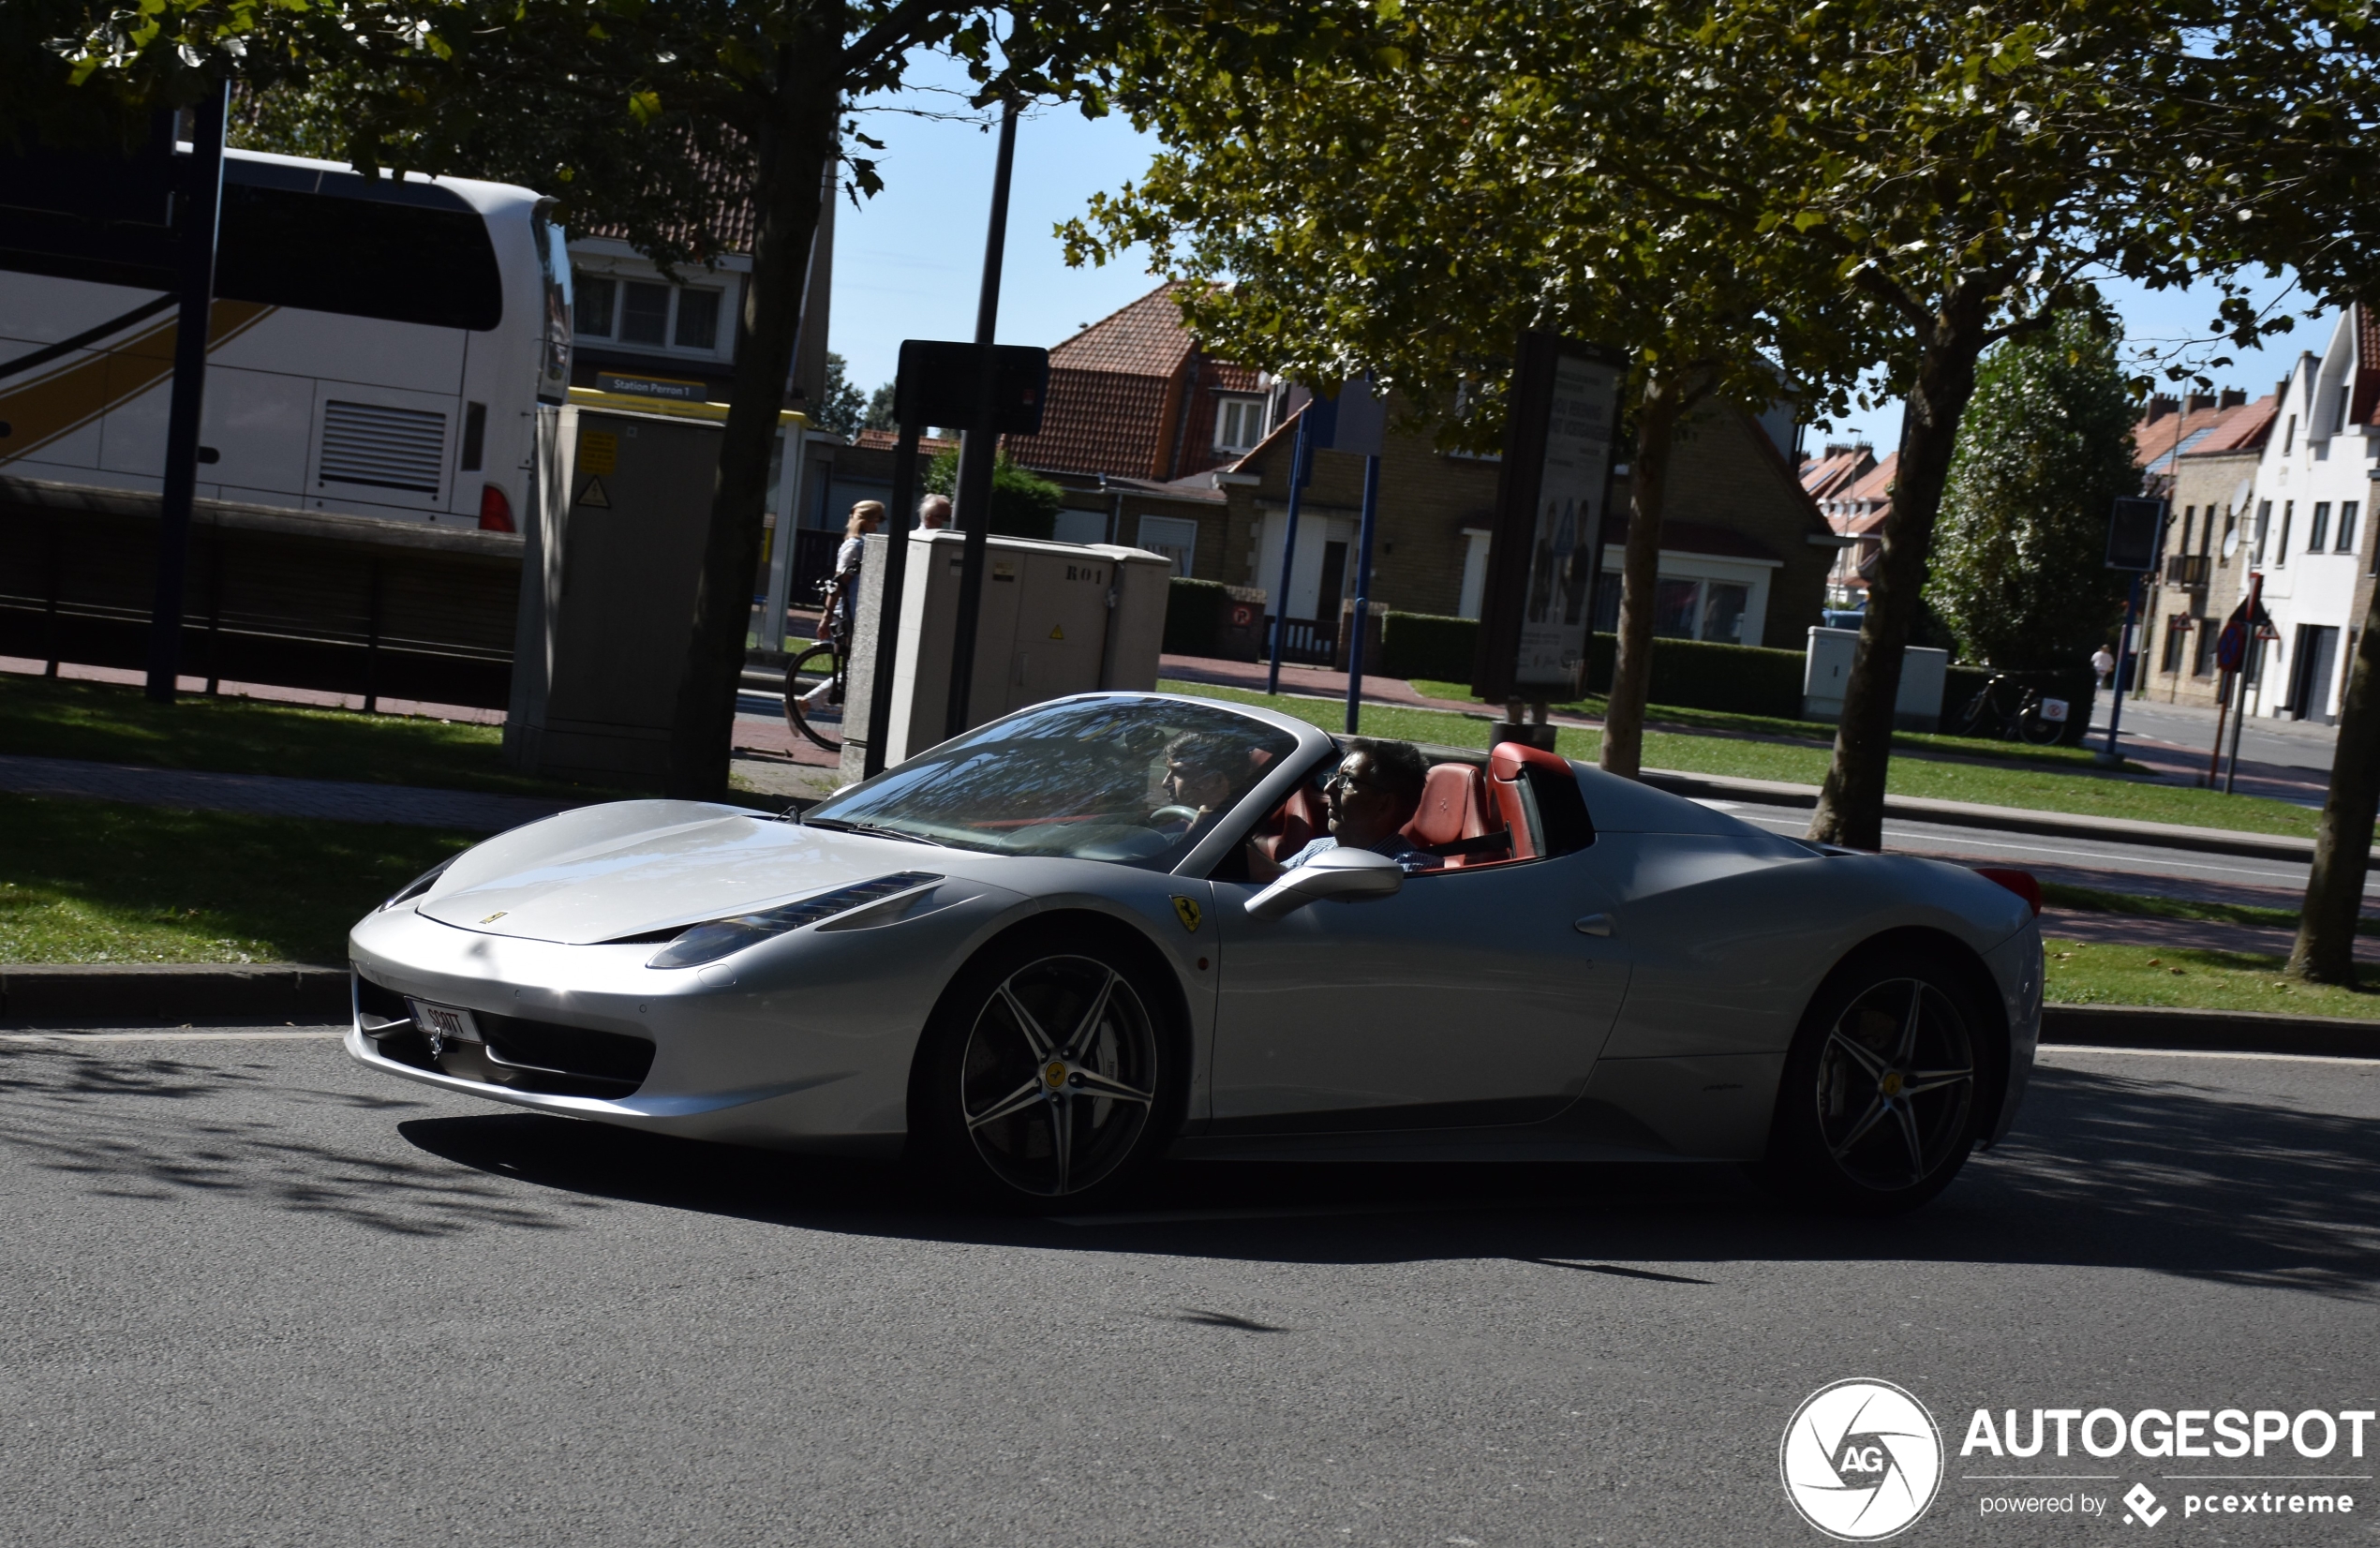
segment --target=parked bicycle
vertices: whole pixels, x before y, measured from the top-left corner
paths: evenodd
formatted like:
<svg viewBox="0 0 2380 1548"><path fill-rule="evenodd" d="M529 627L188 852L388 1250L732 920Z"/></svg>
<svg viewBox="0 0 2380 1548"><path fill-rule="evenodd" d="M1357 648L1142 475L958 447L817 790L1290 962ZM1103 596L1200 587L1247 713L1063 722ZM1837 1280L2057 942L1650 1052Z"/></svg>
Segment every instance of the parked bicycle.
<svg viewBox="0 0 2380 1548"><path fill-rule="evenodd" d="M1953 724L1956 734L1972 737L1993 737L2042 745L2053 744L2065 734L2069 701L2045 697L2037 688L2026 686L2009 674L1995 674L1969 703Z"/></svg>
<svg viewBox="0 0 2380 1548"><path fill-rule="evenodd" d="M832 580L819 583L828 635L794 656L788 662L784 685L784 708L787 722L794 730L826 751L840 752L850 632L845 611L840 606Z"/></svg>

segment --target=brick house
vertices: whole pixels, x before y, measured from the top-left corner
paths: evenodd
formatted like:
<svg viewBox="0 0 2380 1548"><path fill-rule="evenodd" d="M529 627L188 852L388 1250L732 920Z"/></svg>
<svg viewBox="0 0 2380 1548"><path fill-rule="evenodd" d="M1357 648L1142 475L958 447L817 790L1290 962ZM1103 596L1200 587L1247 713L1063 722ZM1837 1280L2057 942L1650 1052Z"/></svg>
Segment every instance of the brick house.
<svg viewBox="0 0 2380 1548"><path fill-rule="evenodd" d="M1819 614L1837 540L1796 480L1769 426L1732 408L1700 414L1680 429L1660 558L1656 629L1663 635L1798 648ZM1484 589L1500 468L1498 459L1441 450L1431 433L1398 424L1404 406L1392 397L1383 452L1371 600L1391 610L1478 618ZM1285 598L1293 638L1311 637L1316 652L1335 640L1342 603L1350 601L1361 510L1361 459L1324 451L1301 504L1298 549ZM1211 475L1227 495L1221 529L1201 539L1197 573L1278 596L1294 417L1238 462ZM1608 520L1595 627L1615 627L1627 524L1623 514ZM1625 514L1629 498L1626 467L1615 469L1612 510Z"/></svg>
<svg viewBox="0 0 2380 1548"><path fill-rule="evenodd" d="M1890 489L1897 473L1897 451L1877 458L1871 444L1861 442L1826 445L1820 456L1804 460L1798 473L1800 484L1815 502L1833 532L1845 541L1837 555L1826 582L1827 606L1854 611L1865 608L1868 579L1881 553L1882 529L1890 511Z"/></svg>
<svg viewBox="0 0 2380 1548"><path fill-rule="evenodd" d="M2253 483L2275 420L2276 396L2269 394L2249 403L2241 391L2153 398L2135 431L2136 463L2143 469L2145 492L2164 497L2170 505L2163 564L2153 580L2144 614L2147 666L2141 680L2152 699L2212 707L2220 681L2214 652L2220 628L2242 592L2247 552L2224 553L2224 541L2252 509L2238 492Z"/></svg>

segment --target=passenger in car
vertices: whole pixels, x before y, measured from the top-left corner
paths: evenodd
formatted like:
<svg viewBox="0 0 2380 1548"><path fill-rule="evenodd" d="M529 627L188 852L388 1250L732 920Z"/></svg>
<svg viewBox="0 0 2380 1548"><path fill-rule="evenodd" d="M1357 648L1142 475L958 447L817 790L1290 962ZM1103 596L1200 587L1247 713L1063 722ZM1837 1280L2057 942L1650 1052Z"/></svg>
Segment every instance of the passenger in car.
<svg viewBox="0 0 2380 1548"><path fill-rule="evenodd" d="M1277 863L1253 848L1249 859L1252 879L1266 883L1333 848L1364 848L1396 860L1407 873L1441 868L1444 860L1419 848L1400 830L1415 817L1427 778L1427 765L1418 749L1408 742L1349 737L1338 770L1324 786L1331 834L1316 838Z"/></svg>

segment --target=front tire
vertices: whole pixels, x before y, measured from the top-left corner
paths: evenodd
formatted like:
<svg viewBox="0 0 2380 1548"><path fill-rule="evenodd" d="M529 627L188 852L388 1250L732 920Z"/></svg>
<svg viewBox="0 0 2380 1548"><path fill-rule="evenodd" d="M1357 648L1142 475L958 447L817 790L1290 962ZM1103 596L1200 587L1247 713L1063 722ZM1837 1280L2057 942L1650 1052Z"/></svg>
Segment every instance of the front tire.
<svg viewBox="0 0 2380 1548"><path fill-rule="evenodd" d="M1813 1001L1786 1062L1769 1154L1775 1172L1800 1201L1836 1212L1875 1215L1900 1213L1930 1200L1953 1181L1979 1137L1989 1025L1965 982L1938 949L1869 950L1837 969Z"/></svg>
<svg viewBox="0 0 2380 1548"><path fill-rule="evenodd" d="M968 965L944 997L927 1032L912 1095L912 1132L937 1179L1000 1208L1085 1208L1123 1195L1163 1151L1180 1124L1187 1062L1160 987L1132 953L1114 943L1038 930L995 945Z"/></svg>

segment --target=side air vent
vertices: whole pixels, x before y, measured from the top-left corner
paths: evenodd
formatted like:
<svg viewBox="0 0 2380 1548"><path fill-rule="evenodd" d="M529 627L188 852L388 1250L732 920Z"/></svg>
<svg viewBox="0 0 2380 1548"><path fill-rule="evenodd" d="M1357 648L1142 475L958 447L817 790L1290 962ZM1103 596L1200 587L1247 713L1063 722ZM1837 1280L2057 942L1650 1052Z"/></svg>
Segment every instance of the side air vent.
<svg viewBox="0 0 2380 1548"><path fill-rule="evenodd" d="M400 490L434 497L439 493L445 458L446 418L440 413L334 400L326 404L317 481Z"/></svg>

